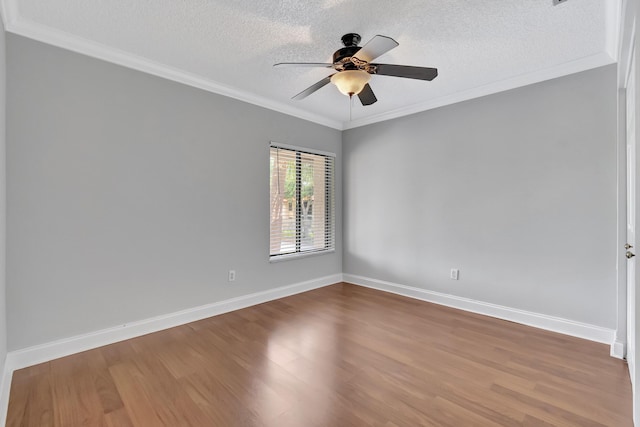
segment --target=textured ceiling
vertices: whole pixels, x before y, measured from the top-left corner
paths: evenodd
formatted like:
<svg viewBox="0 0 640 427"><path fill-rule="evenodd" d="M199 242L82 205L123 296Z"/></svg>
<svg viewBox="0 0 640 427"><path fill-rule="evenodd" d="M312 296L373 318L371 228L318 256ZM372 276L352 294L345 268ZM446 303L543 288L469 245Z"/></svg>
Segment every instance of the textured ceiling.
<svg viewBox="0 0 640 427"><path fill-rule="evenodd" d="M310 0L305 2L290 0L0 0L6 30L241 99L338 128L348 128L426 109L614 62L616 55L617 17L619 5L618 0L570 0L557 6L550 0L384 0ZM331 54L341 46L340 37L349 31L361 34L363 44L376 34L386 35L398 41L400 46L379 58L375 62L434 67L439 68L439 76L431 82L374 75L370 83L378 98L376 105L363 107L355 98L349 122L349 100L330 84L302 101L290 100L292 96L329 74L333 70L302 68L273 68L275 62L331 62Z"/></svg>

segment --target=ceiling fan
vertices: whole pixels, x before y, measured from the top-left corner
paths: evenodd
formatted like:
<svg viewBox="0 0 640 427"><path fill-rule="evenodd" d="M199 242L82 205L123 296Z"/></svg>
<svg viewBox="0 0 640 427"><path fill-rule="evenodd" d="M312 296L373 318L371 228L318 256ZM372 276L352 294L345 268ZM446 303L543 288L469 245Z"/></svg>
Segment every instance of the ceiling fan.
<svg viewBox="0 0 640 427"><path fill-rule="evenodd" d="M372 63L373 60L399 45L394 39L384 36L376 35L362 47L358 46L361 40L361 35L354 33L347 33L341 39L344 47L333 53L333 63L278 63L273 65L277 67L290 66L334 68L337 72L323 79L294 96L292 99L300 100L305 98L331 82L335 84L340 92L350 97L357 95L361 102L365 106L375 103L377 99L368 82L372 74L432 81L438 74L437 68Z"/></svg>

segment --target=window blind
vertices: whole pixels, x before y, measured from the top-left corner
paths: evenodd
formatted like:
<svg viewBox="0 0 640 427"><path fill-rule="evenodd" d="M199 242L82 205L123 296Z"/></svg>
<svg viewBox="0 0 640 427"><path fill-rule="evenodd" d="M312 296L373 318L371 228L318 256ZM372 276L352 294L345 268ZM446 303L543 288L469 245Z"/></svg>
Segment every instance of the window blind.
<svg viewBox="0 0 640 427"><path fill-rule="evenodd" d="M288 146L270 145L270 258L285 257L289 255L334 250L335 242L334 155Z"/></svg>

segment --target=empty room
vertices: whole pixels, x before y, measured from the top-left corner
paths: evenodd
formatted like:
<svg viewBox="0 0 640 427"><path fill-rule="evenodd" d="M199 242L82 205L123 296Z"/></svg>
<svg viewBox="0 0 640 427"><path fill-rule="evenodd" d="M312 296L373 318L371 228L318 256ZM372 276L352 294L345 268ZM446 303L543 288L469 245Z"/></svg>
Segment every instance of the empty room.
<svg viewBox="0 0 640 427"><path fill-rule="evenodd" d="M638 139L640 84L636 31L640 7L637 0L378 1L316 0L307 2L191 0L187 1L0 0L0 400L0 425L48 427L261 426L285 427L640 426L637 357L637 255Z"/></svg>

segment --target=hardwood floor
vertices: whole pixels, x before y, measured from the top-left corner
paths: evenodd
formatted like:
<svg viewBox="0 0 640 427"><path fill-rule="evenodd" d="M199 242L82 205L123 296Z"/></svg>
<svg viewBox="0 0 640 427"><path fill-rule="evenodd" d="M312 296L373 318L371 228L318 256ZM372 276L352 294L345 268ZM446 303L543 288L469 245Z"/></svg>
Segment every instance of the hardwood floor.
<svg viewBox="0 0 640 427"><path fill-rule="evenodd" d="M416 426L631 426L631 388L625 362L609 357L608 346L347 284L335 285L70 356L14 372L11 390L7 426L219 426L223 427L244 426L382 426L387 427Z"/></svg>

